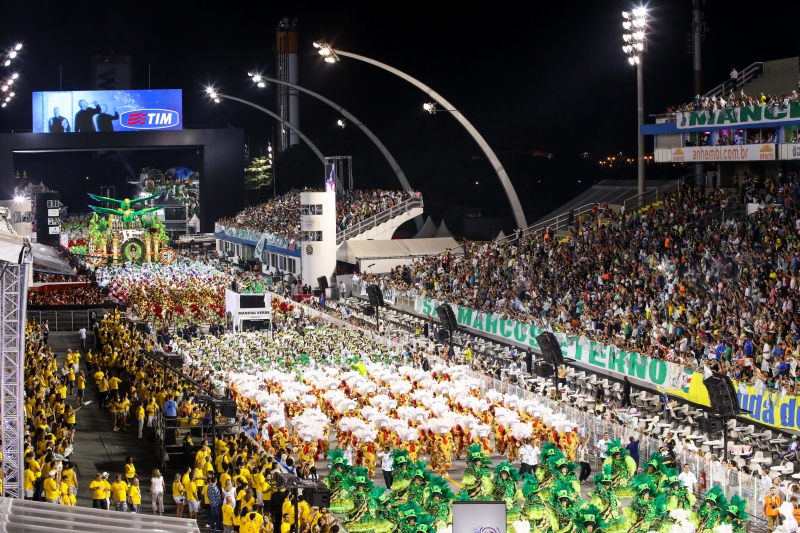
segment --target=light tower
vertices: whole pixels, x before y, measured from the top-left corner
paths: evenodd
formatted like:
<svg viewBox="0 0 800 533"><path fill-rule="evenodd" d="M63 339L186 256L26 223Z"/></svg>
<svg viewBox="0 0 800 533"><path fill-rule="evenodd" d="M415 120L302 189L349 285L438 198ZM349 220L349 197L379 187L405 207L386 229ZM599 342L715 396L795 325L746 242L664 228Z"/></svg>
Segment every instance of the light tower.
<svg viewBox="0 0 800 533"><path fill-rule="evenodd" d="M279 80L296 85L298 81L298 47L297 18L290 22L289 18L285 18L279 23L276 35L276 76ZM297 89L284 85L278 85L276 93L276 107L279 115L294 126L299 128L299 101ZM277 148L280 152L294 145L299 144L299 138L296 133L282 127L278 139Z"/></svg>

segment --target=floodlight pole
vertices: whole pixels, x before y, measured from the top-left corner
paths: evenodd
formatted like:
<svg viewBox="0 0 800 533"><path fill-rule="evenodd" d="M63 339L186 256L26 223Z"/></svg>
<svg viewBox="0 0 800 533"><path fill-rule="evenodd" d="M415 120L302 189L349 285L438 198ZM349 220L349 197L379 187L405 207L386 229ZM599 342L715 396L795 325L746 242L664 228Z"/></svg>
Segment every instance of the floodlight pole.
<svg viewBox="0 0 800 533"><path fill-rule="evenodd" d="M638 62L636 66L637 74L637 130L638 152L638 194L641 195L645 193L645 171L644 148L644 137L642 131L644 123L643 92L643 54L640 53Z"/></svg>
<svg viewBox="0 0 800 533"><path fill-rule="evenodd" d="M348 57L368 63L388 71L409 82L427 94L435 101L451 113L468 132L481 148L497 175L510 203L517 227L523 229L528 227L524 213L515 190L505 170L496 155L485 140L473 125L452 105L440 95L423 83L409 75L393 67L375 60L356 54L331 49L332 53L339 56Z"/></svg>
<svg viewBox="0 0 800 533"><path fill-rule="evenodd" d="M239 102L250 106L263 112L280 122L281 124L297 134L308 145L321 161L324 167L325 163L325 157L315 144L308 139L298 128L271 111L252 102L240 98L218 93L214 94L219 98L227 99Z"/></svg>

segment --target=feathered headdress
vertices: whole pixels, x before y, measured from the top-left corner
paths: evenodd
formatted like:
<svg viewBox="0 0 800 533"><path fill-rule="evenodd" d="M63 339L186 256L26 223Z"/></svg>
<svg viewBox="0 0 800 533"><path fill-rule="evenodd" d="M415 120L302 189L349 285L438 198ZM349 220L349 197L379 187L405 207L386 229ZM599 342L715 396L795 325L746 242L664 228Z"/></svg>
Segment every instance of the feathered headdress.
<svg viewBox="0 0 800 533"><path fill-rule="evenodd" d="M593 479L596 487L602 485L611 485L613 482L613 470L610 464L607 464L603 466L602 472L595 475Z"/></svg>
<svg viewBox="0 0 800 533"><path fill-rule="evenodd" d="M663 471L663 465L665 458L661 453L657 452L652 452L650 459L646 464L646 468L652 467L656 471Z"/></svg>
<svg viewBox="0 0 800 533"><path fill-rule="evenodd" d="M631 479L630 487L634 490L637 495L641 495L645 493L645 492L649 492L653 498L656 494L656 488L651 478L644 474L640 474Z"/></svg>
<svg viewBox="0 0 800 533"><path fill-rule="evenodd" d="M575 491L571 483L567 482L557 482L551 492L551 504L555 506L559 505L559 502L563 500L570 502L574 502L578 496Z"/></svg>
<svg viewBox="0 0 800 533"><path fill-rule="evenodd" d="M538 479L533 475L527 472L524 476L524 481L522 489L522 492L525 498L538 491L539 487Z"/></svg>
<svg viewBox="0 0 800 533"><path fill-rule="evenodd" d="M408 459L409 451L402 449L394 448L391 453L393 459L393 463L394 467L406 465L408 463Z"/></svg>
<svg viewBox="0 0 800 533"><path fill-rule="evenodd" d="M704 504L710 502L715 506L721 509L727 509L728 503L723 491L721 487L715 486L707 492L704 500Z"/></svg>
<svg viewBox="0 0 800 533"><path fill-rule="evenodd" d="M444 500L454 500L454 495L447 481L440 476L431 476L429 483L429 489L432 498L436 493Z"/></svg>
<svg viewBox="0 0 800 533"><path fill-rule="evenodd" d="M557 458L563 458L564 456L563 452L557 447L555 443L551 442L545 442L542 447L542 451L540 457L540 462L546 463L549 458L553 457Z"/></svg>
<svg viewBox="0 0 800 533"><path fill-rule="evenodd" d="M551 470L560 470L565 467L568 469L567 475L574 472L579 466L573 462L569 461L568 462L564 457L560 458L552 457L548 459L548 465Z"/></svg>
<svg viewBox="0 0 800 533"><path fill-rule="evenodd" d="M354 467L350 476L345 477L343 484L346 490L351 491L362 487L369 491L370 491L374 488L374 484L369 476L368 470L364 467Z"/></svg>
<svg viewBox="0 0 800 533"><path fill-rule="evenodd" d="M416 501L412 500L406 503L399 506L399 518L407 520L413 518L418 520L421 516L425 515L423 510Z"/></svg>
<svg viewBox="0 0 800 533"><path fill-rule="evenodd" d="M593 527L593 531L602 531L606 529L606 523L599 508L592 504L589 504L579 510L574 519L575 525L578 531L584 532L587 530L587 526L591 525Z"/></svg>
<svg viewBox="0 0 800 533"><path fill-rule="evenodd" d="M511 465L508 461L504 461L495 467L494 471L494 475L499 476L502 472L506 472L509 476L509 478L516 482L520 480L519 472L516 468Z"/></svg>
<svg viewBox="0 0 800 533"><path fill-rule="evenodd" d="M331 450L328 450L327 453L329 460L329 468L331 469L335 466L340 466L346 468L350 467L348 466L344 456L342 449L339 448Z"/></svg>
<svg viewBox="0 0 800 533"><path fill-rule="evenodd" d="M607 445L607 452L608 456L614 457L615 455L623 458L629 455L628 451L621 443L620 439L614 439L616 440L609 441Z"/></svg>
<svg viewBox="0 0 800 533"><path fill-rule="evenodd" d="M466 460L469 462L475 463L485 467L488 467L492 465L491 459L484 453L483 448L480 444L471 444L467 449L467 455Z"/></svg>
<svg viewBox="0 0 800 533"><path fill-rule="evenodd" d="M748 516L747 510L747 501L744 499L737 495L733 495L727 507L726 512L730 518L737 518L740 520L747 520ZM789 503L790 507L791 503Z"/></svg>

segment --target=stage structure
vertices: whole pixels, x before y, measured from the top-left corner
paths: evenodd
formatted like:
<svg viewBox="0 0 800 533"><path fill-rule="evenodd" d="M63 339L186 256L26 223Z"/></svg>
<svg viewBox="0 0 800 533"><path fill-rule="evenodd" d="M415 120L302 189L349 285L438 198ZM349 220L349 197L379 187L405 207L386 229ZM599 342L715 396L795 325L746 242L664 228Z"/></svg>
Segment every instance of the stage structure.
<svg viewBox="0 0 800 533"><path fill-rule="evenodd" d="M158 198L159 194L132 200L128 199L120 200L89 194L95 201L110 204L116 203L119 207L112 208L89 206L95 213L89 223L89 247L87 261L96 267L104 263L115 264L122 262L146 263L155 262L170 264L175 261L177 254L166 246L168 237L164 223L155 215L146 217L144 215L163 209L159 206L134 210L135 205ZM97 213L108 215L107 219L99 217Z"/></svg>

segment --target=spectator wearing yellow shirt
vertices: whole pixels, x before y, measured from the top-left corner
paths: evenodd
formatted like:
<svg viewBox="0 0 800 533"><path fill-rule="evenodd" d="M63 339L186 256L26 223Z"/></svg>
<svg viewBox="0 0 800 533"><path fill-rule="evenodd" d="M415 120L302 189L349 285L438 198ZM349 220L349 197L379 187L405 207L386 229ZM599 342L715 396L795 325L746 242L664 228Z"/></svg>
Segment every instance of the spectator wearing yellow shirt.
<svg viewBox="0 0 800 533"><path fill-rule="evenodd" d="M132 457L128 456L126 459L126 464L124 465L124 469L126 481L129 486L132 484L136 475L136 470L133 461Z"/></svg>
<svg viewBox="0 0 800 533"><path fill-rule="evenodd" d="M113 418L113 431L120 431L122 428L122 423L121 419L122 413L122 405L120 400L116 394L111 397L108 406Z"/></svg>
<svg viewBox="0 0 800 533"><path fill-rule="evenodd" d="M45 500L49 503L57 504L60 502L61 492L56 479L57 471L52 470L44 481L43 483L43 487L45 495Z"/></svg>
<svg viewBox="0 0 800 533"><path fill-rule="evenodd" d="M284 513L282 516L282 520L280 528L280 533L290 533L291 527L290 517L289 514Z"/></svg>
<svg viewBox="0 0 800 533"><path fill-rule="evenodd" d="M199 511L200 505L198 494L198 489L192 475L189 482L185 484L186 501L189 509L189 519L197 519L197 515Z"/></svg>
<svg viewBox="0 0 800 533"><path fill-rule="evenodd" d="M183 513L186 502L185 493L185 487L182 481L180 473L176 473L173 484L173 498L176 504L177 508L177 517L182 518Z"/></svg>
<svg viewBox="0 0 800 533"><path fill-rule="evenodd" d="M108 510L105 491L105 484L103 480L103 473L97 473L96 478L90 483L89 488L92 494L93 503L92 508L99 509Z"/></svg>
<svg viewBox="0 0 800 533"><path fill-rule="evenodd" d="M136 514L140 514L141 500L141 493L139 479L138 477L135 477L130 487L129 499L131 506L131 511Z"/></svg>
<svg viewBox="0 0 800 533"><path fill-rule="evenodd" d="M98 390L99 402L100 409L106 408L109 395L109 385L106 379L102 378L97 386L98 386Z"/></svg>
<svg viewBox="0 0 800 533"><path fill-rule="evenodd" d="M82 406L84 402L85 396L85 387L86 379L83 371L80 371L76 377L77 392L76 403L78 406Z"/></svg>
<svg viewBox="0 0 800 533"><path fill-rule="evenodd" d="M234 533L234 498L231 496L227 496L224 503L222 507L222 517L223 533Z"/></svg>
<svg viewBox="0 0 800 533"><path fill-rule="evenodd" d="M26 461L25 468L23 473L24 493L24 500L33 500L34 493L35 487L36 476L32 470L30 469L30 465L28 461Z"/></svg>
<svg viewBox="0 0 800 533"><path fill-rule="evenodd" d="M115 482L111 484L111 491L114 504L115 510L119 512L127 512L128 488L127 483L122 479L122 475L118 474L117 473Z"/></svg>
<svg viewBox="0 0 800 533"><path fill-rule="evenodd" d="M145 409L143 405L139 403L136 409L136 415L138 426L138 438L141 439L145 420Z"/></svg>

